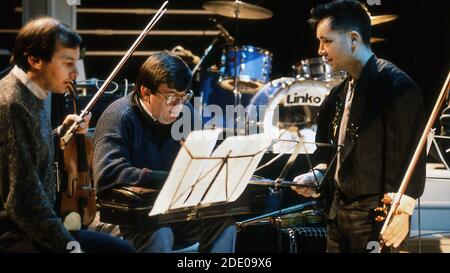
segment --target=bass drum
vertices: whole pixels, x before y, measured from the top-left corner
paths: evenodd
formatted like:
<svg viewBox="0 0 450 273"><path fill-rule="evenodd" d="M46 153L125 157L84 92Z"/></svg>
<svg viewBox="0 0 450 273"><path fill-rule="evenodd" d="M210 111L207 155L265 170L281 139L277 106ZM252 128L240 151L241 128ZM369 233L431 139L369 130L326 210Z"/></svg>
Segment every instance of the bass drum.
<svg viewBox="0 0 450 273"><path fill-rule="evenodd" d="M292 151L294 146L292 141L301 140L306 141L301 153L313 153L316 147L313 143L315 140L316 126L316 118L321 104L333 86L331 83L311 80L298 80L286 77L274 80L263 87L253 98L248 106L246 114L249 134L259 133L263 133L274 139L281 139L272 148L274 153L288 153Z"/></svg>

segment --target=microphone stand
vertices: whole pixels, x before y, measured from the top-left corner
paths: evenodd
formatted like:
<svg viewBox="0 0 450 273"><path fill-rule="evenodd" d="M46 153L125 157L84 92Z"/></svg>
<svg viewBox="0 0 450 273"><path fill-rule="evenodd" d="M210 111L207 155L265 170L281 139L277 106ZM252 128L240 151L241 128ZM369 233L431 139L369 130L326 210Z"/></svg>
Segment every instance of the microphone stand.
<svg viewBox="0 0 450 273"><path fill-rule="evenodd" d="M220 35L216 36L215 38L207 48L205 49L204 54L201 58L200 60L194 68L193 68L192 72L193 76L200 67L204 60L207 56L213 47L217 42L219 38L218 36L223 36L227 42L228 45L231 42L227 39L229 39L224 32L226 32L222 26L213 18L209 18L210 21L216 24L216 28L219 28L220 32L221 32ZM233 40L230 41L233 42ZM220 25L220 29L219 27Z"/></svg>
<svg viewBox="0 0 450 273"><path fill-rule="evenodd" d="M203 63L207 56L210 52L214 46L217 42L219 38L220 37L216 36L211 43L205 50L203 55L200 60L197 64L193 69L192 72L193 77ZM200 95L200 104L199 109L197 109L202 116L203 114L203 90L201 90ZM199 79L201 80L202 79L198 78Z"/></svg>
<svg viewBox="0 0 450 273"><path fill-rule="evenodd" d="M217 37L215 37L215 38L211 43L205 50L203 55L200 60L197 64L193 69L192 71L192 75L194 75L200 67L204 61L208 54L209 54L213 47L217 42L219 38Z"/></svg>

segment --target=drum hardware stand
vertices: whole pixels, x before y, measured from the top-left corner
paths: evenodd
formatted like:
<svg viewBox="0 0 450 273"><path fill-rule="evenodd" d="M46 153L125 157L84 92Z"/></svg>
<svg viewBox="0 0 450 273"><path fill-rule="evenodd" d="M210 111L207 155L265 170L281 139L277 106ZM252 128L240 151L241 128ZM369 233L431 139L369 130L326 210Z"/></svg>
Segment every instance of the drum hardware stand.
<svg viewBox="0 0 450 273"><path fill-rule="evenodd" d="M235 19L235 36L237 39L238 31L238 19L266 19L270 18L274 15L271 11L253 4L248 4L238 0L233 1L229 0L230 1L210 1L203 4L203 8L215 14L221 15L226 17ZM235 61L234 68L235 72L234 79L234 90L233 90L235 99L234 106L241 105L242 94L239 89L238 83L237 66L237 52L235 48ZM233 126L234 133L237 134L238 133L235 126ZM233 118L236 122L239 117ZM245 125L244 130L245 132Z"/></svg>
<svg viewBox="0 0 450 273"><path fill-rule="evenodd" d="M197 64L196 65L192 70L192 75L194 76L195 74L200 68L206 58L209 54L212 49L218 41L220 35L218 36L216 36L206 49L205 48L204 53ZM200 100L200 106L199 113L202 113L203 111L203 93L201 93ZM214 22L216 22L216 20L211 18L209 19L213 21Z"/></svg>
<svg viewBox="0 0 450 273"><path fill-rule="evenodd" d="M235 108L239 105L241 105L241 101L242 95L239 89L238 78L238 71L237 73L238 65L238 56L237 49L235 46L234 53L235 58L234 63L234 73L235 71L234 80L234 91L233 89L234 97L234 108ZM238 25L239 9L239 5L236 5L235 14L235 36L237 40L238 30ZM233 127L235 136L239 134L238 129L239 115L238 113L234 113L235 117ZM242 69L240 69L240 72L242 72Z"/></svg>

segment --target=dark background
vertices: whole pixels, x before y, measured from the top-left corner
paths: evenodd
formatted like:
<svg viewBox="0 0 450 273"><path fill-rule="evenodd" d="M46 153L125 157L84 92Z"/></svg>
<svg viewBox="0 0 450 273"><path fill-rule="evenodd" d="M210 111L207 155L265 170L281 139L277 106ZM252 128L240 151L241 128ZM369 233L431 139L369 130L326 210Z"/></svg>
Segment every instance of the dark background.
<svg viewBox="0 0 450 273"><path fill-rule="evenodd" d="M372 36L386 39L386 42L374 43L372 47L377 56L391 61L409 74L417 83L423 92L426 108L430 113L438 93L442 86L449 69L450 52L450 2L439 0L418 1L402 0L381 0L381 5L367 6L372 15L395 14L400 17L396 20L373 27ZM316 57L318 44L313 31L306 21L310 10L314 5L327 1L299 0L266 0L264 1L247 1L247 3L257 4L272 11L274 16L267 20L239 20L237 36L235 32L236 25L233 19L220 16L215 16L236 39L236 45L250 45L269 50L273 55L271 80L284 76L292 76L291 65L303 59ZM151 15L119 14L78 14L77 21L78 29L125 29L142 30L150 19ZM153 50L170 49L177 45L181 45L200 56L214 37L208 36L150 36L143 41L138 50ZM163 17L155 28L159 30L214 30L213 25L208 21L209 15L178 15L168 14ZM117 50L126 51L138 36L105 36L83 35L85 50ZM107 1L95 0L81 0L81 8L150 8L157 9L163 1L134 0L130 1L111 0ZM87 78L105 79L122 57L102 57L86 56L85 63ZM14 11L14 7L21 6L21 0L1 0L0 5L0 29L21 28L21 14ZM130 58L114 80L121 81L125 78L133 81L139 66L146 58L142 56L135 56ZM168 9L202 9L202 4L207 1L197 0L193 1L171 0ZM222 51L226 46L221 38L204 65L219 64ZM0 49L12 50L15 34L0 33ZM0 55L0 71L8 66L9 56Z"/></svg>
<svg viewBox="0 0 450 273"><path fill-rule="evenodd" d="M421 88L428 114L430 114L450 67L450 1L444 0L381 0L381 5L367 6L372 15L395 14L399 16L398 20L374 26L372 30L372 36L386 39L386 41L373 44L372 49L378 57L391 61L410 75ZM317 4L329 1L299 0L276 0L254 1L249 0L245 2L259 5L272 11L274 16L267 20L239 20L237 26L235 20L220 16L198 15L180 15L166 14L156 26L156 30L216 30L207 18L214 17L236 38L236 45L250 45L269 50L273 55L271 80L292 75L291 66L303 59L316 57L318 44L313 30L307 22L310 9ZM109 29L142 30L150 20L151 15L120 14L81 14L77 16L77 29ZM213 38L209 36L159 36L154 35L145 38L138 50L154 50L171 49L177 45L181 45L200 57ZM87 50L114 50L127 51L138 35L108 36L83 35L83 47ZM158 9L163 0L81 0L81 8L147 8ZM102 57L86 56L84 59L87 78L106 79L122 57ZM15 7L21 6L21 0L0 0L0 29L19 29L21 25L21 13L15 12ZM113 81L121 82L126 78L133 82L141 62L145 60L145 56L132 56ZM171 0L168 9L201 9L205 0ZM220 65L221 51L227 47L221 38L220 43L215 47L206 61L205 68L213 64ZM285 156L283 160L279 160L268 170L262 171L258 174L268 178L276 178L287 160ZM307 169L306 158L301 154L286 178L290 179ZM15 33L9 34L2 32L0 36L0 49L12 51ZM283 204L289 204L297 201L300 197L290 190L285 190L283 197ZM9 55L0 54L0 72L9 66ZM116 98L105 97L106 105ZM267 153L262 161L269 161ZM57 107L65 107L60 104L53 104Z"/></svg>

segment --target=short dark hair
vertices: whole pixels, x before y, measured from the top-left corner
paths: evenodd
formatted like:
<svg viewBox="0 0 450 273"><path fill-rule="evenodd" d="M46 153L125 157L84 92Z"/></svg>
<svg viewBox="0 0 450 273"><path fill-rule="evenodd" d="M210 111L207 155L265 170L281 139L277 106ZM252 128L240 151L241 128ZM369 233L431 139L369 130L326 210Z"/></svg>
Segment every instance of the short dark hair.
<svg viewBox="0 0 450 273"><path fill-rule="evenodd" d="M150 90L152 94L156 93L157 89L160 84L167 84L169 88L179 91L185 91L191 86L192 80L192 73L188 66L181 58L166 50L151 54L147 59L140 67L136 81L135 90L139 97L141 95L139 91L142 85Z"/></svg>
<svg viewBox="0 0 450 273"><path fill-rule="evenodd" d="M28 56L31 56L42 59L46 61L50 61L58 44L59 45L69 48L76 48L81 44L82 40L78 34L68 26L55 18L49 17L40 17L30 21L24 26L20 30L15 40L15 43L11 60L11 64L15 64L25 71L29 70Z"/></svg>
<svg viewBox="0 0 450 273"><path fill-rule="evenodd" d="M330 26L332 30L343 31L357 30L361 36L364 44L370 46L371 28L371 23L370 16L366 7L358 1L352 0L338 0L333 2L321 5L319 5L311 10L309 22L316 28L318 23L323 19L330 18Z"/></svg>

